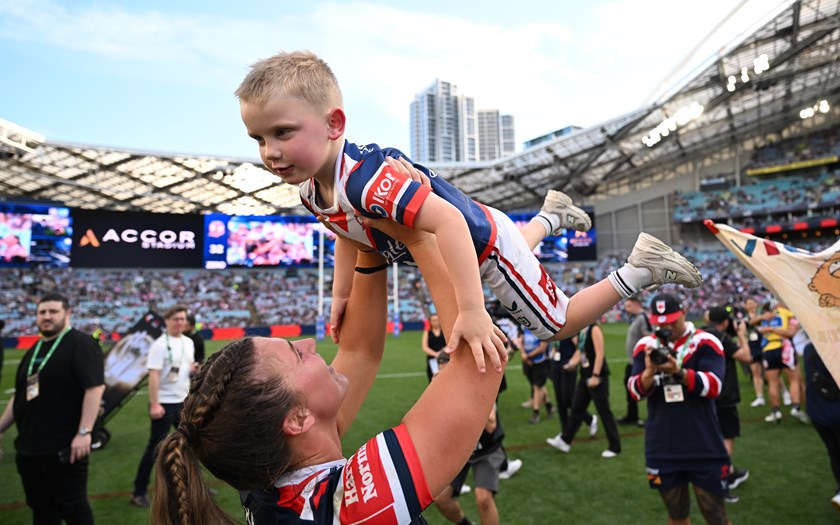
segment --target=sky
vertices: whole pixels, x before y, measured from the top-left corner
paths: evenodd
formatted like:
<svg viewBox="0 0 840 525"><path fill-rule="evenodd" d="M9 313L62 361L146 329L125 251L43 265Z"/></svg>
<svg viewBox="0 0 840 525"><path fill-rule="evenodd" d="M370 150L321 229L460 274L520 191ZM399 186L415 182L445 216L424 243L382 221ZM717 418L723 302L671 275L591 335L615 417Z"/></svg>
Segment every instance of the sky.
<svg viewBox="0 0 840 525"><path fill-rule="evenodd" d="M328 61L339 81L348 118L347 138L354 142L396 147L410 154L409 107L416 94L440 79L457 85L459 93L473 97L478 109L497 109L514 117L518 150L522 142L569 125L589 127L650 104L662 86L671 86L785 1L777 0L526 0L519 2L489 2L485 0L363 1L194 1L0 0L0 117L46 136L48 141L165 153L180 153L239 159L258 159L256 143L245 133L234 92L252 63L281 51L309 49ZM682 74L672 75L682 63Z"/></svg>

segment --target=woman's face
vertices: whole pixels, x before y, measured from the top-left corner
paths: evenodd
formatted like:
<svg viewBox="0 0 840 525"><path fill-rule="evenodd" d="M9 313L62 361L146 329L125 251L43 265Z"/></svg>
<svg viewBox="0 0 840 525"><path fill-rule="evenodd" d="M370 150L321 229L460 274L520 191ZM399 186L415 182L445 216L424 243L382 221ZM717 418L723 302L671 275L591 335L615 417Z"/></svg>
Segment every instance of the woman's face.
<svg viewBox="0 0 840 525"><path fill-rule="evenodd" d="M431 327L435 328L439 328L440 324L440 321L438 315L431 315L429 318L429 322Z"/></svg>
<svg viewBox="0 0 840 525"><path fill-rule="evenodd" d="M254 343L260 368L263 372L281 374L292 389L303 397L307 408L314 416L322 418L330 418L335 416L344 398L347 386L347 378L338 373L317 354L315 340L309 339L290 341L280 338L255 338Z"/></svg>

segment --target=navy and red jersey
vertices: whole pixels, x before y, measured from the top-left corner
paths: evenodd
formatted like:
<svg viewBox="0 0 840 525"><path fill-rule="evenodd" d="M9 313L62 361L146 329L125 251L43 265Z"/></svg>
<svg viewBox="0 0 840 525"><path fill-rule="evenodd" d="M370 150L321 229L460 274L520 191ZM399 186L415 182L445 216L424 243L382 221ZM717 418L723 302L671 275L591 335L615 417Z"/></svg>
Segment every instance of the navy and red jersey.
<svg viewBox="0 0 840 525"><path fill-rule="evenodd" d="M403 244L377 230L364 228L359 216L373 218L385 218L412 227L422 204L432 191L458 209L464 217L471 234L480 263L489 255L495 238L496 226L486 207L475 202L454 186L427 168L418 164L413 165L429 177L432 189L413 181L405 175L393 172L385 161L385 156L409 158L399 150L392 148L380 148L377 144L358 145L345 141L343 151L337 160L335 175L335 202L324 209L317 204L317 189L314 177L298 186L303 205L315 215L329 222L339 234L373 248L390 262L413 263L411 255Z"/></svg>
<svg viewBox="0 0 840 525"><path fill-rule="evenodd" d="M314 525L337 524L354 524L411 525L427 523L420 514L432 501L415 449L405 426L401 425L375 436L366 443L348 460L340 460L304 468L284 475L271 490L242 492L240 497L245 510L246 520L249 525L310 524Z"/></svg>
<svg viewBox="0 0 840 525"><path fill-rule="evenodd" d="M686 323L686 332L677 340L669 345L683 356L679 365L686 370L687 387L682 384L683 402L665 402L664 385L670 378L664 374L658 373L650 390L644 391L641 387L640 377L645 368L645 350L647 346L656 347L659 343L652 334L639 340L634 351L632 372L627 384L628 391L635 400L648 399L648 418L645 429L645 451L647 460L718 459L728 458L716 414L715 399L720 393L725 366L722 344L716 337L704 331L695 329L692 323Z"/></svg>

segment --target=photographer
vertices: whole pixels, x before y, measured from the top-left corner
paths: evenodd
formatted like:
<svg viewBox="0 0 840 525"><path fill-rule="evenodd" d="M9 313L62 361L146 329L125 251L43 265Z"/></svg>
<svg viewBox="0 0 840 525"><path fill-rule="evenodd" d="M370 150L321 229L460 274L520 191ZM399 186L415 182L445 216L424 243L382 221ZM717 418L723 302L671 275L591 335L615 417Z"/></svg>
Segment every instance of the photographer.
<svg viewBox="0 0 840 525"><path fill-rule="evenodd" d="M634 351L633 371L627 386L634 399L648 398L648 417L645 434L645 450L647 473L650 488L658 490L664 502L671 524L689 524L690 505L689 484L693 484L698 506L707 523L725 525L729 523L725 506L725 497L728 492L729 460L715 411L714 399L720 394L725 367L723 349L719 339L685 321L685 309L678 298L669 294L657 294L651 301L650 323L658 327L656 334L640 339Z"/></svg>
<svg viewBox="0 0 840 525"><path fill-rule="evenodd" d="M738 382L736 360L748 364L753 361L747 336L747 327L744 319L733 320L727 307L714 306L707 311L706 318L709 324L703 329L720 339L722 344L725 360L725 372L721 392L716 401L717 416L724 440L724 444L731 459L733 459L734 439L740 435L740 421L737 405L740 401L740 392ZM730 467L729 488L734 489L749 478L749 473L748 469L736 470L733 463ZM738 498L730 495L726 502L736 502Z"/></svg>

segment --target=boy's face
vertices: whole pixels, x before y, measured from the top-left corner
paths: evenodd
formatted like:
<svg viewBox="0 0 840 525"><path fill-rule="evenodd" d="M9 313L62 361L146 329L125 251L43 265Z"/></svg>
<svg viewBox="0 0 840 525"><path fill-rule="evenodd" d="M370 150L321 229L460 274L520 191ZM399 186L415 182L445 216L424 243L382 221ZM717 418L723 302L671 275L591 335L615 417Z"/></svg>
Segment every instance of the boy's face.
<svg viewBox="0 0 840 525"><path fill-rule="evenodd" d="M335 161L334 144L344 133L344 116L342 110L319 111L301 99L283 94L275 94L263 105L245 102L241 102L240 106L242 119L249 135L257 141L262 161L268 169L282 178L286 183L299 184L313 177L324 180L330 180L333 174ZM335 112L340 113L340 130L335 121Z"/></svg>

